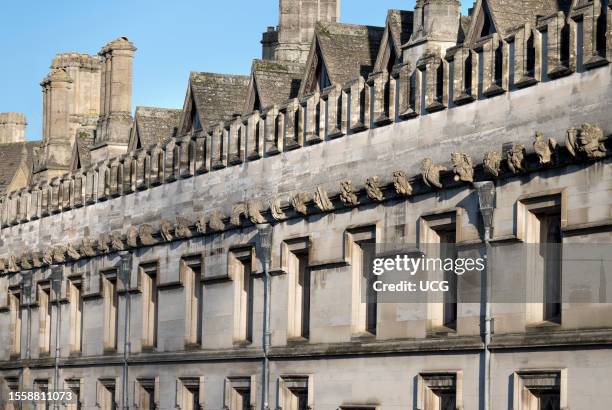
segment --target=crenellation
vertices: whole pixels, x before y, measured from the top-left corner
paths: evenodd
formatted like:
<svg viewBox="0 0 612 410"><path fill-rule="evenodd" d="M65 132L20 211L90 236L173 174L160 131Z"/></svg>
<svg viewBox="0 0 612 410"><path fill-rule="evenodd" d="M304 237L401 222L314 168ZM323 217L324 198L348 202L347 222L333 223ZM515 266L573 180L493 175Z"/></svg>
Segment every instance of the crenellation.
<svg viewBox="0 0 612 410"><path fill-rule="evenodd" d="M264 110L260 115L260 128L263 146L263 155L268 156L280 154L283 149L283 145L282 134L283 130L282 125L283 120L279 113L279 109L277 105L273 105L264 109Z"/></svg>
<svg viewBox="0 0 612 410"><path fill-rule="evenodd" d="M572 36L570 32L575 29L575 24L572 29L572 23L568 23L564 12L561 11L556 14L540 20L537 29L542 33L546 32L546 46L547 52L546 61L547 71L546 73L549 78L557 78L571 74L576 69L575 62L575 57L572 58L570 39Z"/></svg>
<svg viewBox="0 0 612 410"><path fill-rule="evenodd" d="M343 136L345 132L345 127L342 122L343 117L342 112L343 106L342 102L344 102L342 88L340 85L334 85L323 90L321 94L321 98L324 104L323 116L327 118L325 134L328 139L334 139ZM295 122L298 123L293 126L295 127L299 126L299 119Z"/></svg>

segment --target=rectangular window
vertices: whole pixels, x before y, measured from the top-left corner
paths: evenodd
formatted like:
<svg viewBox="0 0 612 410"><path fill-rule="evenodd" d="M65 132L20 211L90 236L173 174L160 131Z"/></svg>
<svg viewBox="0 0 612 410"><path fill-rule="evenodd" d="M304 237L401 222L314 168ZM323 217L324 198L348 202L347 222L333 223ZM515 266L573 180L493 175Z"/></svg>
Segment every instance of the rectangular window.
<svg viewBox="0 0 612 410"><path fill-rule="evenodd" d="M563 393L567 379L565 370L555 371L519 371L514 374L514 402L517 410L560 410L567 407L566 399Z"/></svg>
<svg viewBox="0 0 612 410"><path fill-rule="evenodd" d="M561 195L552 195L524 200L519 203L519 208L522 208L524 239L527 250L528 267L527 272L528 293L527 322L531 324L546 323L561 324L562 308L561 300L562 294L562 261Z"/></svg>
<svg viewBox="0 0 612 410"><path fill-rule="evenodd" d="M137 408L141 410L155 410L157 407L157 400L156 396L157 388L157 383L156 379L152 378L150 379L138 379L136 383L135 398L135 403L137 404Z"/></svg>
<svg viewBox="0 0 612 410"><path fill-rule="evenodd" d="M48 283L38 285L38 304L39 326L39 351L41 355L49 355L51 348L51 331L52 309L50 284Z"/></svg>
<svg viewBox="0 0 612 410"><path fill-rule="evenodd" d="M458 386L461 380L461 373L421 373L418 378L418 398L419 408L423 410L454 410L458 408L463 408L462 403L461 390Z"/></svg>
<svg viewBox="0 0 612 410"><path fill-rule="evenodd" d="M13 393L13 395L24 389L20 389L20 382L18 378L14 377L6 377L5 380L7 386L8 394ZM16 410L20 407L17 401L7 401L4 408L6 410Z"/></svg>
<svg viewBox="0 0 612 410"><path fill-rule="evenodd" d="M347 232L347 244L350 254L350 262L352 270L352 331L355 336L371 335L375 335L377 330L377 294L373 290L372 284L375 279L372 269L373 260L376 252L376 230L374 226L360 228L354 229Z"/></svg>
<svg viewBox="0 0 612 410"><path fill-rule="evenodd" d="M70 331L70 351L73 353L77 353L82 351L82 340L83 318L83 301L81 293L82 285L80 277L69 281L69 289Z"/></svg>
<svg viewBox="0 0 612 410"><path fill-rule="evenodd" d="M186 329L186 345L201 346L202 340L202 324L203 304L202 265L201 257L197 257L183 258L180 263L181 275L184 284L186 307L185 305L186 317L185 323Z"/></svg>
<svg viewBox="0 0 612 410"><path fill-rule="evenodd" d="M288 339L308 338L310 326L310 296L311 276L308 262L309 252L308 254L309 240L307 239L292 240L284 243L288 286Z"/></svg>
<svg viewBox="0 0 612 410"><path fill-rule="evenodd" d="M49 392L48 384L48 380L44 379L45 380L35 380L34 383L34 391L37 392L41 393L45 393L45 394ZM47 410L50 408L49 401L43 400L41 400L36 402L36 407L35 405L36 410Z"/></svg>
<svg viewBox="0 0 612 410"><path fill-rule="evenodd" d="M81 383L79 379L69 379L65 381L66 386L66 390L69 391L73 394L73 400L67 402L66 409L69 410L81 410Z"/></svg>
<svg viewBox="0 0 612 410"><path fill-rule="evenodd" d="M455 272L451 270L444 270L444 265L450 265L443 262L448 259L457 260L457 214L454 210L446 213L431 215L421 218L420 225L419 247L425 254L427 258L439 259L442 263L434 264L436 270L428 272L429 280L437 280L446 282L448 290L444 292L430 292L428 307L428 330L434 332L454 332L457 328L458 307L457 303L458 295L457 278Z"/></svg>
<svg viewBox="0 0 612 410"><path fill-rule="evenodd" d="M117 350L118 319L118 303L117 280L117 274L115 270L107 273L103 274L102 281L102 289L104 304L104 348L107 350Z"/></svg>
<svg viewBox="0 0 612 410"><path fill-rule="evenodd" d="M230 410L250 410L255 408L256 404L254 400L255 396L252 390L253 383L251 381L251 377L234 377L227 379L226 384L227 391L226 392L226 407Z"/></svg>
<svg viewBox="0 0 612 410"><path fill-rule="evenodd" d="M18 291L10 290L8 294L10 314L10 332L11 336L10 351L10 356L13 357L19 356L21 351L21 326L22 322L21 301L21 296Z"/></svg>
<svg viewBox="0 0 612 410"><path fill-rule="evenodd" d="M97 403L98 407L102 410L116 410L118 407L116 400L116 383L115 379L99 379L97 387Z"/></svg>
<svg viewBox="0 0 612 410"><path fill-rule="evenodd" d="M142 347L151 349L157 346L158 309L158 288L157 290L158 267L157 263L142 265L139 268L139 273L141 280L142 316Z"/></svg>
<svg viewBox="0 0 612 410"><path fill-rule="evenodd" d="M199 410L203 409L204 401L202 381L202 378L195 377L193 378L180 378L177 387L177 401L178 407L182 410Z"/></svg>
<svg viewBox="0 0 612 410"><path fill-rule="evenodd" d="M307 410L313 408L312 397L312 388L311 377L307 376L284 376L279 379L279 402L283 410Z"/></svg>
<svg viewBox="0 0 612 410"><path fill-rule="evenodd" d="M235 344L247 344L252 342L253 332L253 278L252 274L253 258L253 247L237 249L230 251L228 265L229 263L230 275L234 283L234 326L233 339Z"/></svg>

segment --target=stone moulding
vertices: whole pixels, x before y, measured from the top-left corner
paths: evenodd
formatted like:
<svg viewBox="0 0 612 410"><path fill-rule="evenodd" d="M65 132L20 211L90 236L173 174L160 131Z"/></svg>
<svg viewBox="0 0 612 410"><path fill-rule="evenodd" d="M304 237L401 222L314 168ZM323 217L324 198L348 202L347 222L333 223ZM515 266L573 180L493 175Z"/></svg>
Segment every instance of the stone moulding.
<svg viewBox="0 0 612 410"><path fill-rule="evenodd" d="M25 251L19 255L6 255L0 259L0 274L12 273L58 264L69 263L84 258L90 258L124 250L126 247L153 246L161 244L155 237L161 237L164 242L189 239L193 237L192 224L188 218L178 216L174 225L166 219L160 220L158 232L150 224L128 227L124 236L119 230L100 234L95 248L89 236L81 239L78 245L62 244L46 248L41 252L34 249ZM545 143L535 150L530 161L524 145L513 143L506 153L506 162L510 173L504 173L503 177L511 177L515 174L536 172L546 166L564 166L577 162L589 162L584 160L600 160L607 157L606 140L601 137L602 133L599 127L586 124L579 130L571 129L567 132L574 140L574 146L568 148L565 157L551 139L544 141L540 134L536 134L536 144ZM413 195L413 186L422 181L422 186L418 187L417 195L444 188L440 174L447 170L447 166L435 165L431 159L427 158L422 161L422 174L410 177L403 171L393 171L391 182L382 187L379 177L368 178L363 187L357 188L348 180L340 182L341 189L337 197L347 208L360 205L358 198L359 192L364 192L372 203L400 197L406 198ZM229 229L242 226L243 221L255 224L268 222L262 214L262 200L253 199L233 205ZM226 230L226 217L220 209L215 209L207 217L200 215L195 222L195 230L199 235L214 234ZM456 183L471 183L476 179L474 170L478 168L466 154L454 154L451 158ZM497 150L485 154L479 179L502 178L501 166L502 156ZM323 187L317 187L313 200L320 212L331 212L336 211L332 200ZM291 204L296 211L294 217L308 216L308 204L311 200L307 192L299 192L292 197ZM266 201L270 204L270 213L274 221L281 222L288 219L277 195ZM383 196L383 189L397 195L388 197Z"/></svg>

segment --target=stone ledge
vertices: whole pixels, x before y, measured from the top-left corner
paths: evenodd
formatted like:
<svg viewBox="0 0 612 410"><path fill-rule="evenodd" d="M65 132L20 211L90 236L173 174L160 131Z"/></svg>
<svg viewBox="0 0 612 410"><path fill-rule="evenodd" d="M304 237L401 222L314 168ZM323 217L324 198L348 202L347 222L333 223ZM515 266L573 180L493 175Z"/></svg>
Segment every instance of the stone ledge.
<svg viewBox="0 0 612 410"><path fill-rule="evenodd" d="M493 335L492 342L489 346L489 350L516 349L522 349L546 347L575 346L612 346L612 329L600 329L596 330L549 331L544 331L536 333L505 334L497 335Z"/></svg>
<svg viewBox="0 0 612 410"><path fill-rule="evenodd" d="M456 337L398 340L392 341L356 341L344 343L328 343L301 345L298 347L271 347L269 355L270 358L291 358L325 356L368 355L393 354L419 352L437 352L441 353L452 352L479 351L485 348L480 336L462 336Z"/></svg>

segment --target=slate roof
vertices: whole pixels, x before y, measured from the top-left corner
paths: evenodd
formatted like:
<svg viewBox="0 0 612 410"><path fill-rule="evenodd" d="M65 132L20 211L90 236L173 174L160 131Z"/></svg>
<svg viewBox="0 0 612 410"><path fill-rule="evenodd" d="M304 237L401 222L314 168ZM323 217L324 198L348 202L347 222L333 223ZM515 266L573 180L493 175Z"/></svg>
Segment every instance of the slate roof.
<svg viewBox="0 0 612 410"><path fill-rule="evenodd" d="M314 44L318 44L332 85L337 84L341 85L356 79L361 75L365 77L372 71L380 46L385 27L379 27L338 23L324 23L320 22L316 24ZM312 47L307 64L307 76L313 60L313 54L317 47ZM299 92L303 94L304 81Z"/></svg>
<svg viewBox="0 0 612 410"><path fill-rule="evenodd" d="M140 147L145 148L166 140L176 135L177 129L182 111L181 109L172 109L152 107L144 107L140 106L136 108L134 123L134 131L130 137L129 150L133 150L138 148L138 139L140 143Z"/></svg>
<svg viewBox="0 0 612 410"><path fill-rule="evenodd" d="M565 1L551 0L486 0L493 17L496 27L502 34L507 32L509 29L529 23L535 24L538 16L544 17L555 13L560 10L559 6L565 7Z"/></svg>
<svg viewBox="0 0 612 410"><path fill-rule="evenodd" d="M393 39L393 43L396 49L396 55L401 55L401 46L408 42L413 31L413 11L390 9L387 15L387 26L389 27L389 31Z"/></svg>
<svg viewBox="0 0 612 410"><path fill-rule="evenodd" d="M91 164L91 148L94 143L93 133L90 134L85 134L77 135L75 140L75 144L73 150L73 158L72 160L73 164L72 169L83 169L88 168Z"/></svg>
<svg viewBox="0 0 612 410"><path fill-rule="evenodd" d="M249 80L249 76L230 75L200 72L191 72L189 80L189 86L183 114L190 115L191 110L187 109L191 104L190 97L195 103L201 124L204 129L212 125L228 119L235 113L241 113L245 102ZM181 122L180 130L184 133L188 131L185 126L189 119L184 116Z"/></svg>
<svg viewBox="0 0 612 410"><path fill-rule="evenodd" d="M25 170L28 174L31 172L33 160L33 152L36 147L40 146L41 142L39 141L27 141L25 142L0 144L0 194L4 194L6 190L13 180L20 166L25 166Z"/></svg>
<svg viewBox="0 0 612 410"><path fill-rule="evenodd" d="M261 109L276 104L281 104L290 99L297 97L300 86L301 80L304 74L305 64L292 62L260 60L254 60L252 65L251 76L249 87L249 93L253 93L256 90L260 100ZM245 103L244 113L248 113L252 111L252 102L249 98Z"/></svg>

